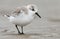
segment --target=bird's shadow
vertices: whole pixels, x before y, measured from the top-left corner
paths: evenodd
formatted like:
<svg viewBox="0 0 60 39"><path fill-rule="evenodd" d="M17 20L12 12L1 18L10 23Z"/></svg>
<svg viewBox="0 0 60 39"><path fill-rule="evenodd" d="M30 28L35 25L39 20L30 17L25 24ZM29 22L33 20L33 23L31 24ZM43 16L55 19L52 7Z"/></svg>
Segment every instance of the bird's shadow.
<svg viewBox="0 0 60 39"><path fill-rule="evenodd" d="M33 36L34 37L35 36L39 36L43 34L35 33L25 33L23 34L11 33L8 34L8 33L2 35L5 36L12 37L23 38L29 38Z"/></svg>
<svg viewBox="0 0 60 39"><path fill-rule="evenodd" d="M22 34L14 33L7 33L2 35L7 35L18 36L39 36L43 34L38 33L26 33Z"/></svg>

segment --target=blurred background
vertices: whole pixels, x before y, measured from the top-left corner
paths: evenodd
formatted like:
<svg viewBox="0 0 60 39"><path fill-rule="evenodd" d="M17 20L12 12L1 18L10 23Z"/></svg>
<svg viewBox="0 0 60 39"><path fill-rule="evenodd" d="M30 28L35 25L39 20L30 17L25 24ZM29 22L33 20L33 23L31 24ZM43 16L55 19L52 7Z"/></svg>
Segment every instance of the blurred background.
<svg viewBox="0 0 60 39"><path fill-rule="evenodd" d="M30 39L28 38L33 39L60 39L60 0L0 0L0 39L8 39L9 37L9 39L13 38L14 39L20 38L23 39L21 38ZM13 13L13 12L17 6L18 7L24 6L29 4L33 4L37 5L38 9L39 9L38 13L40 14L42 18L40 20L36 15L36 19L30 24L24 27L24 33L28 35L21 35L23 36L17 35L16 36L17 32L17 31L14 25L14 24L9 23L8 19L2 16L2 15L6 14L10 14ZM5 34L5 35L4 36L4 34ZM7 34L7 35L6 36L6 34Z"/></svg>
<svg viewBox="0 0 60 39"><path fill-rule="evenodd" d="M0 12L2 12L3 13L2 10L6 11L6 10L8 10L7 12L10 10L20 6L23 6L28 4L36 4L38 6L39 9L39 12L42 17L46 17L51 19L60 19L60 0L31 0L31 1L30 0L0 0L0 8L1 9ZM4 10L5 8L6 10ZM9 10L8 9L9 9Z"/></svg>

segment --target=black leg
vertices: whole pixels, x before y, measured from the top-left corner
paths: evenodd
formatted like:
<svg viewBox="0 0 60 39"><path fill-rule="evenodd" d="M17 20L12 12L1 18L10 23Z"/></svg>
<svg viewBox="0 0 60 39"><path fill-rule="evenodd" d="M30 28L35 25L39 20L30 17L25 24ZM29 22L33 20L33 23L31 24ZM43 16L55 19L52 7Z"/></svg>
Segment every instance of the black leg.
<svg viewBox="0 0 60 39"><path fill-rule="evenodd" d="M18 25L15 25L16 29L17 29L19 34L20 34L20 32L17 26Z"/></svg>
<svg viewBox="0 0 60 39"><path fill-rule="evenodd" d="M25 34L23 32L23 26L21 26L21 34Z"/></svg>

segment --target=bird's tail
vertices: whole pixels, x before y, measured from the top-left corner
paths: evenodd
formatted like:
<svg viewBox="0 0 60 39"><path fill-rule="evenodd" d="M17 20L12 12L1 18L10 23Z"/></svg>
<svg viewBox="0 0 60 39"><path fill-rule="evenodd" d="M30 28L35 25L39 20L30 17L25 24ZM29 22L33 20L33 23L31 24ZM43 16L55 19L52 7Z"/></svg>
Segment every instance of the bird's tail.
<svg viewBox="0 0 60 39"><path fill-rule="evenodd" d="M10 20L15 18L13 16L5 15L3 16Z"/></svg>
<svg viewBox="0 0 60 39"><path fill-rule="evenodd" d="M5 17L11 17L8 15L2 15Z"/></svg>
<svg viewBox="0 0 60 39"><path fill-rule="evenodd" d="M8 15L2 15L5 17L6 17L8 20L10 16Z"/></svg>

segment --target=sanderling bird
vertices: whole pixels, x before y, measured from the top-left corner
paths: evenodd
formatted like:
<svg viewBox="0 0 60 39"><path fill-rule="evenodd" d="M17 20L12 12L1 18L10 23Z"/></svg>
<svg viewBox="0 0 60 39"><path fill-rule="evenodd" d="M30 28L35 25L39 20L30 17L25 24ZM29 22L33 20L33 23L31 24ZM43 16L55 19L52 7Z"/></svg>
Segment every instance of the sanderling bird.
<svg viewBox="0 0 60 39"><path fill-rule="evenodd" d="M14 11L14 14L10 16L8 15L3 15L8 18L11 23L15 24L16 29L17 29L19 34L24 34L23 31L23 26L25 26L31 23L32 21L35 17L36 14L40 19L41 17L38 13L37 14L38 10L37 6L33 4L30 4L23 7L20 7L16 8L16 11ZM22 32L19 31L18 26L22 27L21 28L21 30Z"/></svg>

